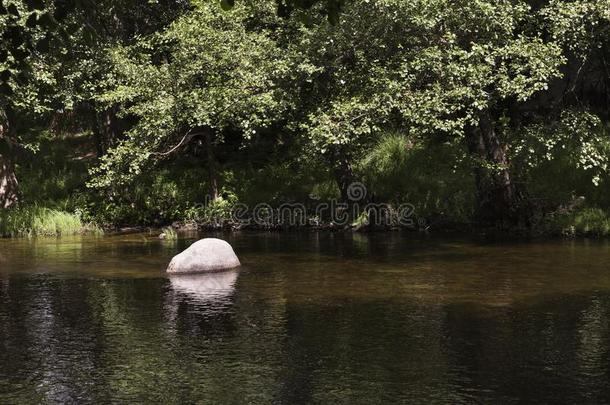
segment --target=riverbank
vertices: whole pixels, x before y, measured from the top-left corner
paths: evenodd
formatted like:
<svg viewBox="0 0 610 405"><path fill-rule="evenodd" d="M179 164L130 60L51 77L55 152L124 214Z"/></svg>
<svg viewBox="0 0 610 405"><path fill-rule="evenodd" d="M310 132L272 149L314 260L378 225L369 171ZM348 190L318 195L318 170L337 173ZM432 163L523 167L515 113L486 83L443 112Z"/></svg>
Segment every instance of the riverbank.
<svg viewBox="0 0 610 405"><path fill-rule="evenodd" d="M236 220L228 215L200 220L189 219L158 225L137 225L119 226L111 224L101 225L83 219L81 212L71 212L34 205L0 212L0 237L11 237L62 236L80 234L108 234L155 233L164 239L176 239L180 233L222 231L226 232L255 231L281 232L287 231L324 232L357 232L361 233L384 232L416 232L423 233L489 235L549 237L610 237L610 215L604 210L597 208L584 208L554 212L538 218L527 226L481 226L471 222L456 221L444 218L431 218L415 217L406 223L391 222L378 224L363 216L343 224L311 218L296 224L290 221Z"/></svg>
<svg viewBox="0 0 610 405"><path fill-rule="evenodd" d="M107 227L103 229L104 233L110 235L122 235L140 233L147 233L158 236L163 239L176 239L182 235L191 235L198 232L325 232L382 233L418 233L444 235L464 235L497 237L574 238L604 238L610 236L610 218L602 209L585 209L577 212L550 215L532 227L512 227L506 228L477 226L473 223L442 221L428 222L423 219L415 220L412 226L368 226L360 224L338 225L334 223L320 223L295 226L278 223L270 224L259 224L238 222L227 220L211 222L178 221L163 227L138 226L120 227Z"/></svg>

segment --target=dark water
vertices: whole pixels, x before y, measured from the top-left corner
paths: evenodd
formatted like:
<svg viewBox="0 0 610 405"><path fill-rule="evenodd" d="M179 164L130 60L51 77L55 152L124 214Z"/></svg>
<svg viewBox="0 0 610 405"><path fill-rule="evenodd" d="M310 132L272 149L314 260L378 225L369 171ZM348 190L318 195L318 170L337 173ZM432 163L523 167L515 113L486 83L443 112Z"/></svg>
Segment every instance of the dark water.
<svg viewBox="0 0 610 405"><path fill-rule="evenodd" d="M76 239L0 240L0 403L262 403L374 404L379 403L451 404L492 403L610 403L610 244L604 242L574 241L488 243L383 234L368 236L331 234L246 234L227 236L245 265L237 272L168 280L163 271L170 257L192 241L162 242L144 235Z"/></svg>

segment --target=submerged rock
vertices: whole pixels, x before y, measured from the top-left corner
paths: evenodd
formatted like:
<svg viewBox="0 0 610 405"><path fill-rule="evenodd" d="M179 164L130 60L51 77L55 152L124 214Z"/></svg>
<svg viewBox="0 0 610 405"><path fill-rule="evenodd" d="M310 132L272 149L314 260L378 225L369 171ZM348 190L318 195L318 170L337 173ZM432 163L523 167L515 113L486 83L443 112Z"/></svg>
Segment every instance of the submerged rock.
<svg viewBox="0 0 610 405"><path fill-rule="evenodd" d="M223 240L214 238L205 238L194 243L184 251L173 258L170 263L167 269L168 273L176 274L183 273L197 273L215 271L234 268L240 266L240 262L233 250L230 244Z"/></svg>

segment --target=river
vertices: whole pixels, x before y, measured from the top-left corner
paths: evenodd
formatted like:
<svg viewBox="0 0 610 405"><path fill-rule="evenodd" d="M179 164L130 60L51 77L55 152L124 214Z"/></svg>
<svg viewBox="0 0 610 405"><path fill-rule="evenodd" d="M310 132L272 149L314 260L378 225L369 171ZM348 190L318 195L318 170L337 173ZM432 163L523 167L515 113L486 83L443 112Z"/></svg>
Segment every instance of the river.
<svg viewBox="0 0 610 405"><path fill-rule="evenodd" d="M239 270L198 276L170 278L163 272L171 257L194 241L193 237L167 242L145 234L110 236L0 240L0 403L214 403L347 404L403 403L423 404L520 403L610 403L610 242L583 240L521 241L392 234L304 233L238 233L221 235L233 245L243 264Z"/></svg>

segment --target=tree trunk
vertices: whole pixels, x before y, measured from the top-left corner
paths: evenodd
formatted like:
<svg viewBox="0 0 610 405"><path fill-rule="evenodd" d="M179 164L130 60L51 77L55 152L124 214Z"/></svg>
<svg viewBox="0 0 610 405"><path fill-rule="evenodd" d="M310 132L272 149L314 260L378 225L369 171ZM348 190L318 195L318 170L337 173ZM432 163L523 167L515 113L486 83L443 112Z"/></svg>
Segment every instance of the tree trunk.
<svg viewBox="0 0 610 405"><path fill-rule="evenodd" d="M114 106L105 109L101 112L96 114L97 116L97 127L94 135L95 137L97 151L99 156L105 154L108 150L111 147L115 144L120 134L120 130L117 115L117 108Z"/></svg>
<svg viewBox="0 0 610 405"><path fill-rule="evenodd" d="M505 148L501 143L495 131L489 111L484 111L479 114L479 127L470 128L467 132L467 140L470 153L480 160L474 170L477 193L476 217L478 222L488 225L493 224L503 226L515 224L519 219L517 213L518 204L514 185L509 168L509 162Z"/></svg>
<svg viewBox="0 0 610 405"><path fill-rule="evenodd" d="M204 135L206 148L208 168L208 194L211 201L215 201L219 197L218 186L218 171L217 164L214 152L213 137L213 132L211 129L207 129Z"/></svg>
<svg viewBox="0 0 610 405"><path fill-rule="evenodd" d="M13 160L11 155L12 153L11 143L8 137L10 129L8 119L0 121L0 208L5 209L12 207L19 201L19 185L15 173Z"/></svg>
<svg viewBox="0 0 610 405"><path fill-rule="evenodd" d="M354 176L352 167L349 161L345 156L340 153L336 153L336 159L334 163L335 169L335 178L340 191L341 202L348 203L352 202L350 198L349 191L349 187L354 181Z"/></svg>

